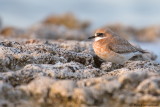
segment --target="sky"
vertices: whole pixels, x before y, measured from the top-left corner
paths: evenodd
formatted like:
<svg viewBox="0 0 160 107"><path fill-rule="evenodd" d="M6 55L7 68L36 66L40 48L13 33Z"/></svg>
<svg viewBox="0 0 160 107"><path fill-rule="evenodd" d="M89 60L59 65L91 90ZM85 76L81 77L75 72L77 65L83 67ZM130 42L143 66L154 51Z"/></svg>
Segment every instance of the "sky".
<svg viewBox="0 0 160 107"><path fill-rule="evenodd" d="M83 20L87 20L91 21L92 25L93 28L102 26L108 24L117 23L121 23L127 25L135 26L138 27L142 27L152 25L156 25L160 24L160 0L51 0L0 0L0 17L3 23L3 26L5 26L28 27L42 20L46 17L52 14L60 14L68 12L70 12L76 15L79 19Z"/></svg>

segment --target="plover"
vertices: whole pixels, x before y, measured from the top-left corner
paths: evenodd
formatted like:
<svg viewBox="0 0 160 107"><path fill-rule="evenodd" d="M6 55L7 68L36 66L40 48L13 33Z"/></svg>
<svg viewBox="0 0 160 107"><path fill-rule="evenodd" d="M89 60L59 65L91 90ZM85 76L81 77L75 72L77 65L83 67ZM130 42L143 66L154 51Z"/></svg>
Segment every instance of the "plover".
<svg viewBox="0 0 160 107"><path fill-rule="evenodd" d="M95 34L96 35L88 38L89 39L95 39L94 44L93 42L93 47L95 54L101 58L102 59L106 61L112 62L118 64L123 64L130 59L135 56L138 55L145 53L146 53L146 51L140 48L138 48L130 44L128 41L121 37L117 34L113 32L109 29L98 29Z"/></svg>

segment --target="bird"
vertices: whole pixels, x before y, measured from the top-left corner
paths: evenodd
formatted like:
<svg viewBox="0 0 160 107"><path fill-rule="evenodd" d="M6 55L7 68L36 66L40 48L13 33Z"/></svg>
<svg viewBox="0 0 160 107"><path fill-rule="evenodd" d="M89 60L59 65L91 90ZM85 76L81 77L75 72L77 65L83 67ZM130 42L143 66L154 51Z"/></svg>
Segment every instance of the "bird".
<svg viewBox="0 0 160 107"><path fill-rule="evenodd" d="M116 64L120 64L122 65L127 61L135 56L140 55L144 53L147 53L147 51L140 48L134 46L130 44L127 40L120 36L116 33L111 30L112 29L106 28L101 28L97 30L96 29L95 35L88 38L89 39L95 39L93 43L93 49L96 55L102 59L106 61L108 61Z"/></svg>

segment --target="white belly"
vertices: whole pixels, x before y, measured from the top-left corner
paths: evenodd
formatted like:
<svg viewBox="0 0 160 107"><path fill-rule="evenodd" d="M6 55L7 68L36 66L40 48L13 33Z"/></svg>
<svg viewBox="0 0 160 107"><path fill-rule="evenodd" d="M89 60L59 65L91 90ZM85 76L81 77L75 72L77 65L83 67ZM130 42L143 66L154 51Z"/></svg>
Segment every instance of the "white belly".
<svg viewBox="0 0 160 107"><path fill-rule="evenodd" d="M134 56L141 54L140 52L134 52L130 53L120 54L124 57L125 57L126 60L129 60L130 59Z"/></svg>
<svg viewBox="0 0 160 107"><path fill-rule="evenodd" d="M127 53L123 54L125 53L121 54L117 54L119 53L113 54L108 55L111 56L105 59L104 60L112 62L118 64L123 64L134 56L139 55L137 54L142 54L139 52L135 52L131 53Z"/></svg>

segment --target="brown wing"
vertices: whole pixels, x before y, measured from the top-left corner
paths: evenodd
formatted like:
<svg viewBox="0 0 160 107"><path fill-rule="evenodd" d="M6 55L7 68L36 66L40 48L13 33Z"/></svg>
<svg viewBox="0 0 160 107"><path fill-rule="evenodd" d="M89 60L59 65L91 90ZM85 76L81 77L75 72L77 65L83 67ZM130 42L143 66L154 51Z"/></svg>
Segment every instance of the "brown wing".
<svg viewBox="0 0 160 107"><path fill-rule="evenodd" d="M113 39L112 40L110 43L108 48L113 51L117 53L126 53L135 52L139 51L136 47L132 46L128 41L122 38L118 37L117 37Z"/></svg>

